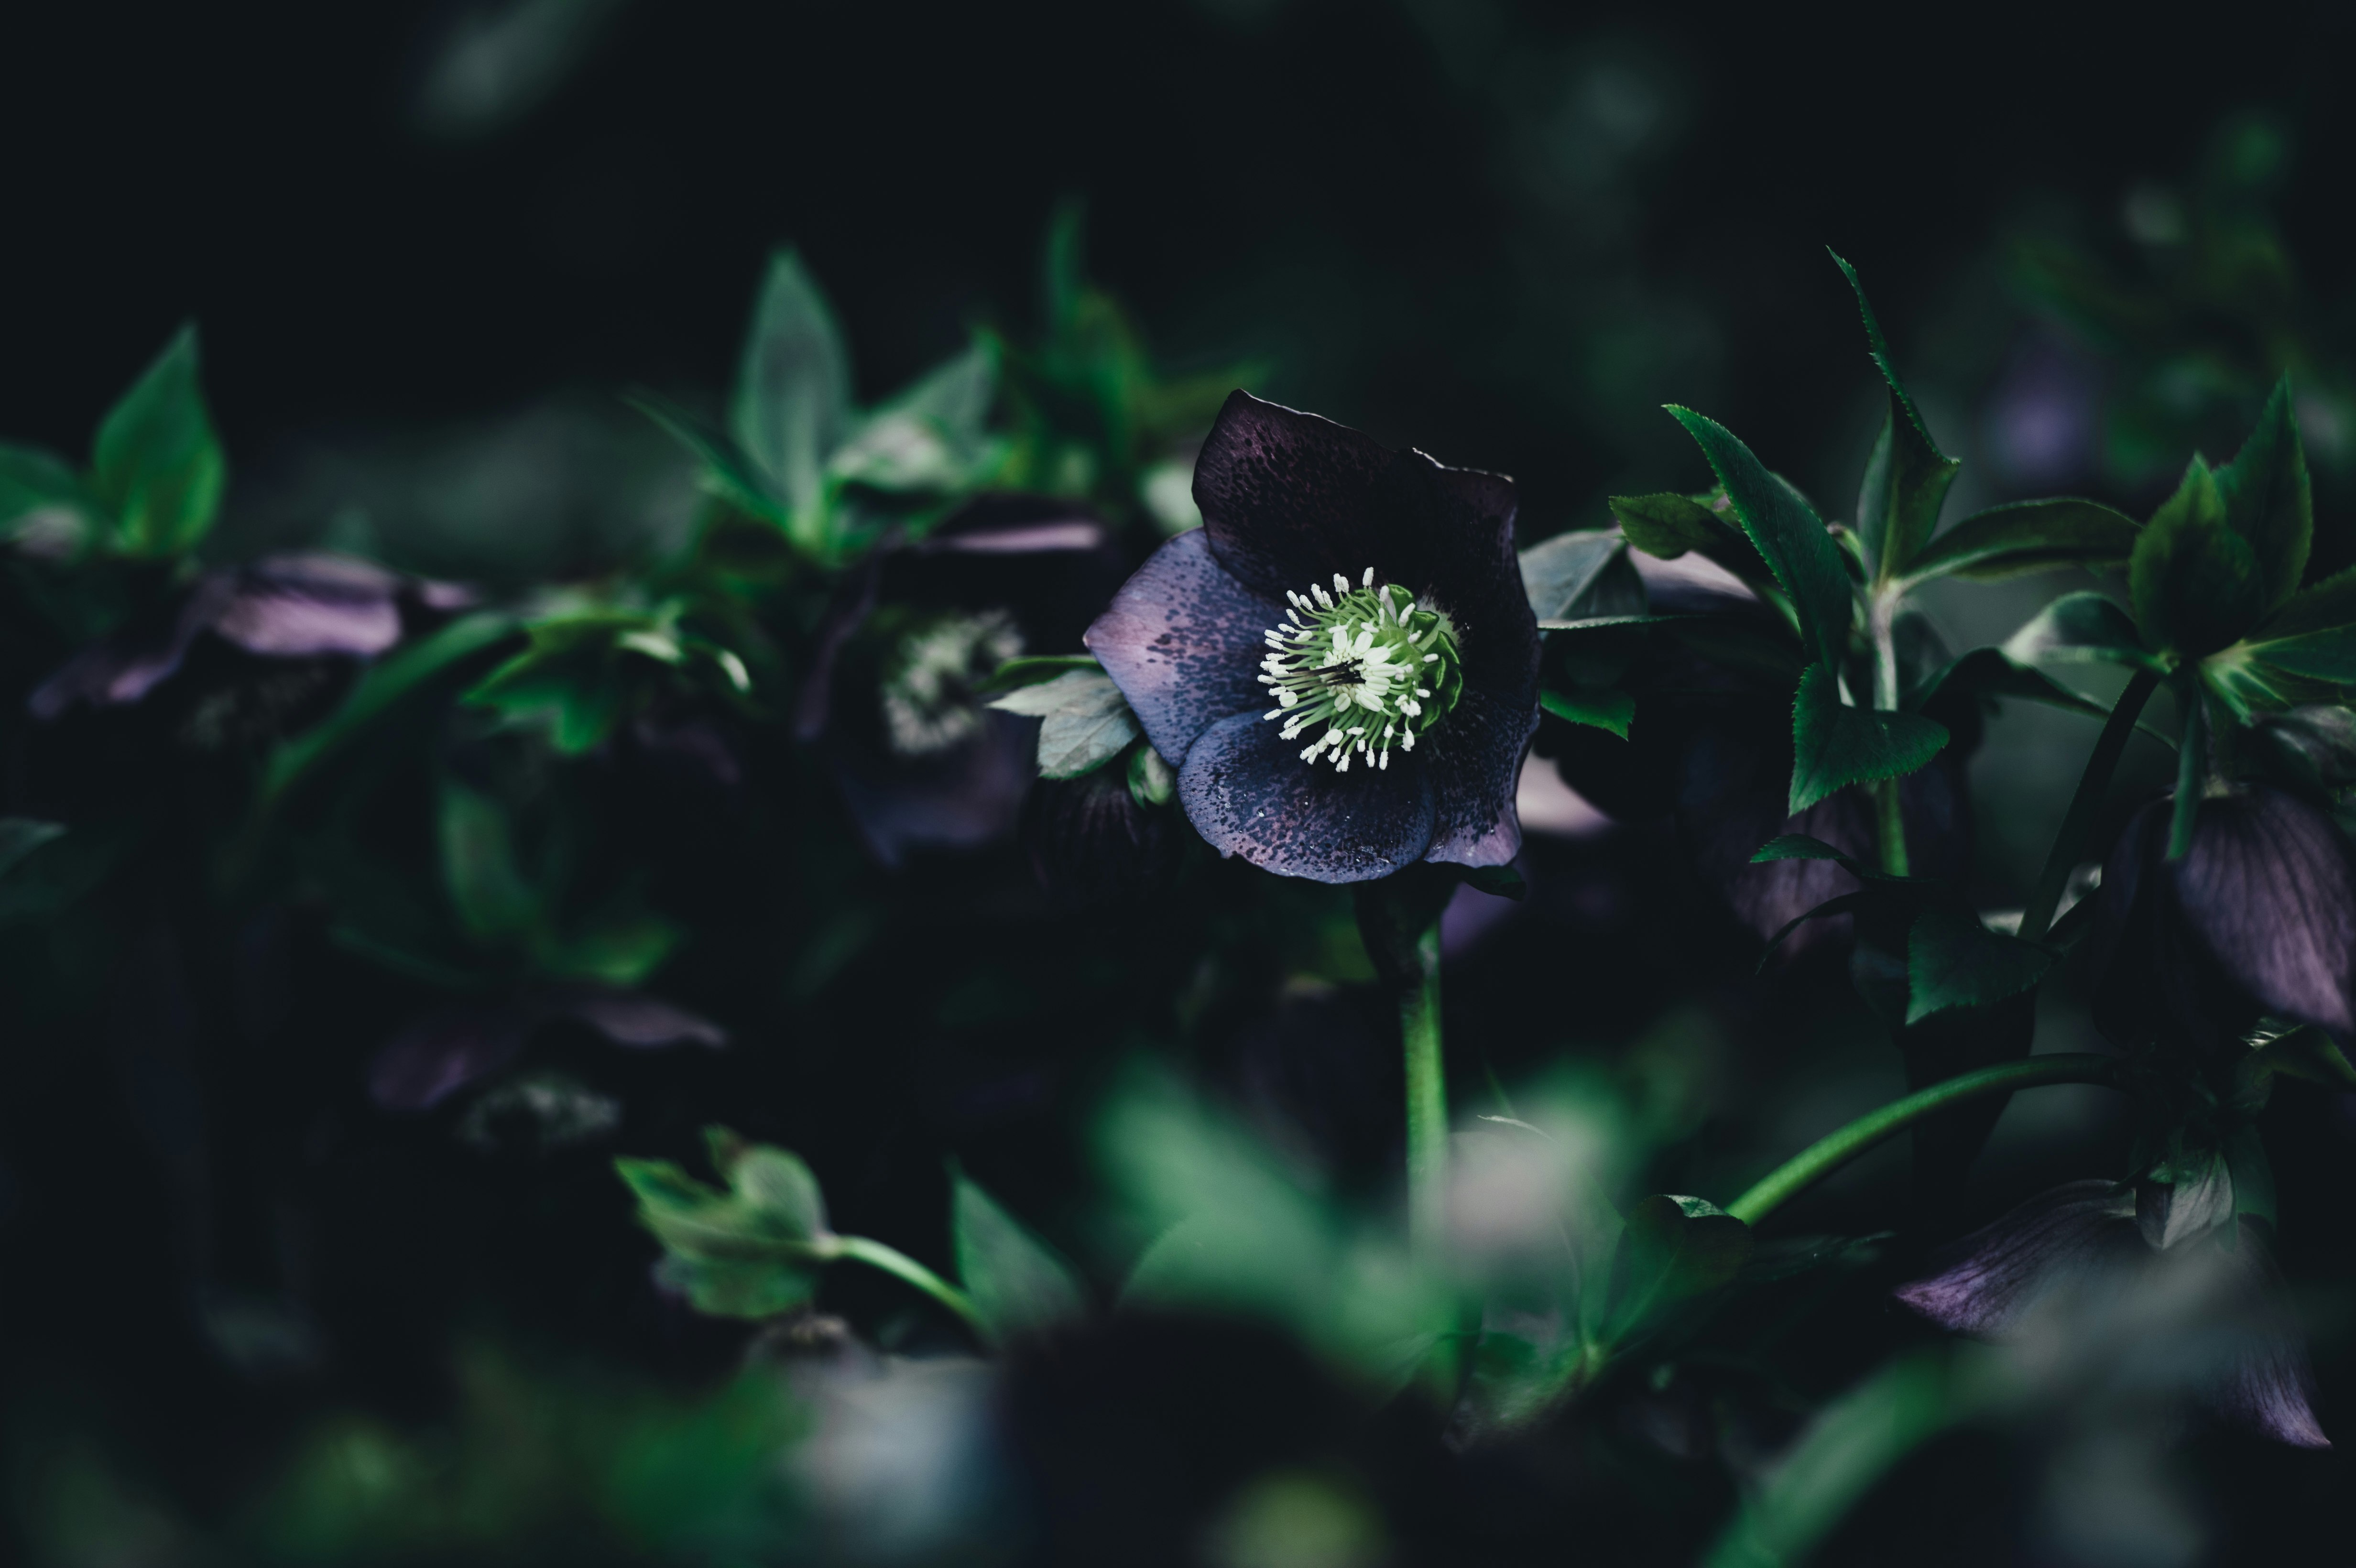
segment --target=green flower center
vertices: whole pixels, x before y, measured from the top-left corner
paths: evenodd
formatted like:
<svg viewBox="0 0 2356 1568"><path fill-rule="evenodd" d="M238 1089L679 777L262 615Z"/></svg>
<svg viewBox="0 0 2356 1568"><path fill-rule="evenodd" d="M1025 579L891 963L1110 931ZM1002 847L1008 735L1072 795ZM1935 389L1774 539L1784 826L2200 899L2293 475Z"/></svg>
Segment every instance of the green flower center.
<svg viewBox="0 0 2356 1568"><path fill-rule="evenodd" d="M1387 770L1393 745L1411 752L1418 736L1433 729L1453 709L1463 682L1455 626L1447 614L1398 584L1376 585L1371 567L1356 589L1337 572L1332 591L1316 584L1306 593L1286 593L1291 606L1284 621L1264 634L1269 649L1258 678L1279 703L1263 717L1283 724L1281 737L1289 741L1323 726L1301 756L1306 763L1330 759L1337 772L1347 772L1355 757Z"/></svg>

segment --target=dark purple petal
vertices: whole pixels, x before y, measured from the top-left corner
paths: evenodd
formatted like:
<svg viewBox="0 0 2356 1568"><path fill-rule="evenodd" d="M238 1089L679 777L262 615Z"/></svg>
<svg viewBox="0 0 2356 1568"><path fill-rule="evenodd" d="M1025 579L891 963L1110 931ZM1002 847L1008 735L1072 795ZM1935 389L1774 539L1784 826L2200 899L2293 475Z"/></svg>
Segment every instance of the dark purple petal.
<svg viewBox="0 0 2356 1568"><path fill-rule="evenodd" d="M517 1007L476 1007L444 1009L411 1023L384 1046L370 1063L368 1075L370 1095L380 1105L391 1110L426 1110L468 1083L503 1066L520 1051L533 1022L530 1011Z"/></svg>
<svg viewBox="0 0 2356 1568"><path fill-rule="evenodd" d="M1354 581L1370 565L1383 581L1406 581L1391 575L1398 550L1389 533L1398 521L1387 507L1378 520L1374 503L1376 480L1393 463L1396 454L1368 436L1324 419L1264 401L1239 390L1228 397L1197 459L1193 487L1212 553L1251 591L1273 603L1343 571Z"/></svg>
<svg viewBox="0 0 2356 1568"><path fill-rule="evenodd" d="M1398 752L1387 771L1363 762L1342 774L1330 765L1302 763L1300 741L1280 739L1280 725L1247 711L1215 724L1188 751L1179 778L1179 798L1191 823L1212 846L1276 873L1335 884L1384 877L1419 859L1430 843L1435 816L1433 786L1419 757Z"/></svg>
<svg viewBox="0 0 2356 1568"><path fill-rule="evenodd" d="M1950 1330L1996 1337L2010 1333L2049 1290L2104 1264L2117 1253L2123 1242L2137 1245L2132 1197L2118 1195L2113 1183L2093 1180L2067 1184L2037 1195L1943 1252L1939 1274L1898 1287L1894 1296L1922 1316Z"/></svg>
<svg viewBox="0 0 2356 1568"><path fill-rule="evenodd" d="M217 613L210 627L218 635L252 653L273 657L337 655L371 657L391 646L402 636L398 576L365 562L325 553L268 557L237 574L235 591Z"/></svg>
<svg viewBox="0 0 2356 1568"><path fill-rule="evenodd" d="M1279 604L1252 594L1214 559L1205 530L1193 530L1166 542L1122 586L1083 639L1120 688L1156 750L1175 766L1211 725L1248 709L1256 715L1273 704L1258 678L1265 633L1284 619Z"/></svg>
<svg viewBox="0 0 2356 1568"><path fill-rule="evenodd" d="M2233 1275L2232 1291L2242 1312L2244 1335L2213 1398L2224 1415L2286 1445L2317 1450L2331 1446L2314 1413L2315 1384L2303 1334L2289 1307L2286 1288L2265 1244L2254 1225L2244 1223L2224 1265Z"/></svg>
<svg viewBox="0 0 2356 1568"><path fill-rule="evenodd" d="M1505 865L1519 853L1522 834L1515 800L1523 752L1537 721L1537 709L1509 709L1468 684L1452 713L1428 738L1417 755L1432 780L1436 811L1432 840L1425 857L1432 860L1477 867Z"/></svg>
<svg viewBox="0 0 2356 1568"><path fill-rule="evenodd" d="M827 754L849 810L871 851L884 866L898 867L914 848L969 848L995 840L1012 830L1033 777L1037 720L988 710L982 734L938 754L913 759L881 758L848 742L830 745Z"/></svg>
<svg viewBox="0 0 2356 1568"><path fill-rule="evenodd" d="M2201 802L2189 853L2170 867L2176 901L2184 920L2232 978L2268 1011L2347 1036L2356 1026L2356 874L2340 832L2326 815L2280 790L2254 785L2236 795Z"/></svg>
<svg viewBox="0 0 2356 1568"><path fill-rule="evenodd" d="M1466 683L1483 688L1508 709L1536 710L1540 641L1514 547L1513 526L1517 502L1513 481L1493 474L1443 467L1422 453L1401 453L1377 482L1374 514L1389 560L1374 561L1381 580L1402 582L1448 613L1456 624Z"/></svg>
<svg viewBox="0 0 2356 1568"><path fill-rule="evenodd" d="M102 707L136 703L178 670L197 635L209 626L235 592L234 574L216 571L200 579L166 629L119 634L83 649L35 689L28 699L28 710L42 720L54 720L78 702Z"/></svg>
<svg viewBox="0 0 2356 1568"><path fill-rule="evenodd" d="M643 992L589 986L551 987L536 994L532 1001L551 1014L572 1018L591 1026L614 1044L628 1048L645 1049L692 1044L716 1048L727 1044L727 1032L711 1021Z"/></svg>

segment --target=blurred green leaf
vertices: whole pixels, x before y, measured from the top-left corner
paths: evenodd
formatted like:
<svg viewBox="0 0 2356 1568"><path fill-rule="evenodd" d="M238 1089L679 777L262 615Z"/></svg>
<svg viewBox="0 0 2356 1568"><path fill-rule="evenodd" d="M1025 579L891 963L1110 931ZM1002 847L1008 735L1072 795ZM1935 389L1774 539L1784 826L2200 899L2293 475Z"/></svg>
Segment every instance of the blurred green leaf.
<svg viewBox="0 0 2356 1568"><path fill-rule="evenodd" d="M437 831L444 881L462 927L470 937L485 943L504 943L524 937L542 926L546 915L538 894L517 864L506 814L497 801L447 776L441 785Z"/></svg>
<svg viewBox="0 0 2356 1568"><path fill-rule="evenodd" d="M549 977L595 981L620 987L636 987L657 970L683 939L681 929L660 914L641 909L626 908L602 912L560 937L545 938L533 945L533 955L539 966Z"/></svg>
<svg viewBox="0 0 2356 1568"><path fill-rule="evenodd" d="M995 1344L1085 1317L1087 1305L1085 1290L1069 1266L970 1179L959 1175L955 1180L952 1217L954 1248L959 1277Z"/></svg>
<svg viewBox="0 0 2356 1568"><path fill-rule="evenodd" d="M1836 677L1822 665L1813 665L1802 673L1795 701L1794 723L1794 763L1787 809L1796 815L1846 785L1901 776L1924 767L1946 743L1949 731L1941 724L1917 714L1884 712L1848 706L1841 701Z"/></svg>
<svg viewBox="0 0 2356 1568"><path fill-rule="evenodd" d="M2313 535L2313 512L2310 483L2286 375L2276 380L2254 429L2233 461L2215 473L2227 523L2251 544L2257 560L2264 608L2270 610L2288 600L2297 588L2308 559Z"/></svg>
<svg viewBox="0 0 2356 1568"><path fill-rule="evenodd" d="M798 531L809 528L822 503L826 463L848 432L853 411L848 355L831 309L795 251L773 253L744 344L729 412L729 429L736 443L790 509Z"/></svg>
<svg viewBox="0 0 2356 1568"><path fill-rule="evenodd" d="M1971 650L1944 665L1905 696L1903 705L1908 711L1918 711L1943 693L1979 697L2024 699L2099 718L2107 716L2107 707L2067 688L2033 667L2015 661L2003 648L1981 647Z"/></svg>
<svg viewBox="0 0 2356 1568"><path fill-rule="evenodd" d="M834 1251L817 1181L800 1158L783 1149L750 1143L723 1127L706 1130L713 1166L728 1185L725 1192L699 1181L669 1161L617 1158L614 1168L637 1200L637 1218L664 1247L661 1273L668 1283L685 1292L697 1310L714 1316L759 1318L787 1311L806 1302L815 1289L819 1268Z"/></svg>
<svg viewBox="0 0 2356 1568"><path fill-rule="evenodd" d="M2051 603L2009 638L2001 650L2008 658L2021 664L2107 662L2148 668L2157 665L2127 613L2105 596L2090 591L2070 593Z"/></svg>
<svg viewBox="0 0 2356 1568"><path fill-rule="evenodd" d="M514 618L503 613L485 611L463 616L368 667L333 715L280 745L269 762L262 791L264 804L284 795L383 718L394 707L512 635L518 630Z"/></svg>
<svg viewBox="0 0 2356 1568"><path fill-rule="evenodd" d="M151 558L181 555L199 542L213 527L226 479L226 458L209 418L198 382L198 351L196 327L184 326L142 376L102 419L94 442L92 487L113 516L115 548L128 556Z"/></svg>
<svg viewBox="0 0 2356 1568"><path fill-rule="evenodd" d="M701 482L706 490L737 509L782 529L789 528L795 519L792 505L777 485L733 439L711 427L694 412L650 392L641 390L631 393L626 400L667 432L701 462Z"/></svg>
<svg viewBox="0 0 2356 1568"><path fill-rule="evenodd" d="M141 830L134 825L95 826L68 829L57 824L25 818L0 818L0 922L50 919L78 903L102 884L142 837Z"/></svg>
<svg viewBox="0 0 2356 1568"><path fill-rule="evenodd" d="M1926 910L1915 919L1907 938L1908 1003L1905 1022L1911 1025L1951 1008L1987 1006L2035 987L2056 962L2056 955L2044 946L1987 927L1968 912L1933 907Z"/></svg>
<svg viewBox="0 0 2356 1568"><path fill-rule="evenodd" d="M1966 516L1934 539L1909 563L1904 578L1911 585L1947 574L1983 581L2068 566L2106 566L2127 560L2141 531L2129 517L2097 503L2071 497L2013 502Z"/></svg>
<svg viewBox="0 0 2356 1568"><path fill-rule="evenodd" d="M1931 540L1946 496L1962 464L1944 455L1931 438L1916 407L1903 389L1886 342L1854 266L1834 252L1832 258L1853 288L1868 337L1870 356L1886 382L1889 404L1883 441L1878 443L1868 472L1886 474L1886 487L1860 495L1858 528L1881 581L1896 581L1909 574L1915 558Z"/></svg>
<svg viewBox="0 0 2356 1568"><path fill-rule="evenodd" d="M994 341L980 336L966 352L946 362L870 415L830 457L829 469L837 478L887 490L954 492L985 481L1004 457L1004 443L991 436L986 425L998 389L998 359Z"/></svg>
<svg viewBox="0 0 2356 1568"><path fill-rule="evenodd" d="M0 540L41 556L77 557L100 540L105 528L99 505L67 464L48 452L0 443Z"/></svg>
<svg viewBox="0 0 2356 1568"><path fill-rule="evenodd" d="M1606 1340L1619 1342L1655 1322L1665 1309L1732 1280L1750 1253L1753 1235L1749 1226L1701 1199L1657 1194L1641 1200L1628 1211L1612 1263Z"/></svg>
<svg viewBox="0 0 2356 1568"><path fill-rule="evenodd" d="M990 708L1043 719L1037 754L1041 777L1069 778L1087 773L1116 757L1142 732L1114 681L1099 671L1074 668L1041 684L1024 686L990 701Z"/></svg>
<svg viewBox="0 0 2356 1568"><path fill-rule="evenodd" d="M2257 557L2250 542L2230 526L2216 477L2200 457L2193 457L2176 493L2157 512L2138 538L2129 562L2129 583L2136 624L2147 645L2193 659L2229 646L2257 622L2265 609L2265 587Z"/></svg>
<svg viewBox="0 0 2356 1568"><path fill-rule="evenodd" d="M1854 612L1851 586L1838 549L1818 517L1798 491L1765 467L1744 443L1718 423L1692 411L1671 404L1668 411L1697 440L1727 493L1743 529L1792 603L1804 638L1827 670L1837 667L1847 647Z"/></svg>

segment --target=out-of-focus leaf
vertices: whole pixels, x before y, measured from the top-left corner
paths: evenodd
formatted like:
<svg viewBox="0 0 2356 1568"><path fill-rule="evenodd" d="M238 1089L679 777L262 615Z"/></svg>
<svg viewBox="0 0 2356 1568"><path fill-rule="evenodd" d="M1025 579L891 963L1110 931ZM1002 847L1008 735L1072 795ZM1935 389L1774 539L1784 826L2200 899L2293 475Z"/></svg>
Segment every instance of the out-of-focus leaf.
<svg viewBox="0 0 2356 1568"><path fill-rule="evenodd" d="M2265 607L2265 585L2254 545L2229 524L2222 495L2213 474L2196 454L2176 493L2157 512L2140 534L2129 560L2129 586L2137 625L2147 645L2195 659L2230 645L2258 622Z"/></svg>
<svg viewBox="0 0 2356 1568"><path fill-rule="evenodd" d="M98 540L105 528L100 507L67 464L48 452L0 443L0 540L33 555L53 558L76 557Z"/></svg>
<svg viewBox="0 0 2356 1568"><path fill-rule="evenodd" d="M2227 1137L2223 1151L2233 1198L2233 1210L2235 1219L2246 1215L2274 1226L2277 1222L2276 1181L2255 1123L2244 1123Z"/></svg>
<svg viewBox="0 0 2356 1568"><path fill-rule="evenodd" d="M2356 1091L2356 1068L2327 1033L2311 1026L2290 1030L2265 1042L2253 1052L2254 1069L2261 1073L2287 1075L2340 1091Z"/></svg>
<svg viewBox="0 0 2356 1568"><path fill-rule="evenodd" d="M1940 1353L1923 1350L1891 1363L1817 1413L1786 1454L1745 1499L1704 1562L1707 1568L1797 1568L1885 1473L1923 1443L1965 1415L1972 1406Z"/></svg>
<svg viewBox="0 0 2356 1568"><path fill-rule="evenodd" d="M0 880L5 880L21 860L35 849L63 836L66 830L63 825L25 817L0 818Z"/></svg>
<svg viewBox="0 0 2356 1568"><path fill-rule="evenodd" d="M979 337L969 349L926 374L905 392L872 413L829 458L829 468L838 478L894 491L955 491L980 482L1002 455L1002 444L991 438L985 425L999 385L997 357L993 341Z"/></svg>
<svg viewBox="0 0 2356 1568"><path fill-rule="evenodd" d="M803 1305L815 1288L818 1269L835 1251L818 1184L804 1162L786 1150L747 1142L724 1128L707 1130L713 1165L728 1185L725 1192L699 1181L669 1161L619 1158L615 1170L637 1200L637 1218L665 1248L660 1273L666 1283L684 1292L697 1310L716 1316L759 1318Z"/></svg>
<svg viewBox="0 0 2356 1568"><path fill-rule="evenodd" d="M226 479L226 458L209 421L198 383L198 351L196 327L185 325L142 376L102 420L93 446L93 490L113 515L115 548L126 555L150 558L180 555L194 547L212 528Z"/></svg>
<svg viewBox="0 0 2356 1568"><path fill-rule="evenodd" d="M695 413L653 393L641 390L630 394L627 400L672 436L701 461L701 481L706 490L746 514L785 528L793 523L793 506L776 483L732 438L712 428Z"/></svg>
<svg viewBox="0 0 2356 1568"><path fill-rule="evenodd" d="M502 943L520 937L539 926L544 917L538 893L517 865L505 812L497 802L453 778L443 780L437 825L444 880L463 929L478 942Z"/></svg>
<svg viewBox="0 0 2356 1568"><path fill-rule="evenodd" d="M1804 640L1828 670L1838 666L1848 644L1854 604L1850 583L1838 549L1818 517L1799 492L1766 468L1745 444L1722 426L1693 411L1671 405L1668 411L1696 438L1727 493L1743 529L1791 601Z"/></svg>
<svg viewBox="0 0 2356 1568"><path fill-rule="evenodd" d="M2020 664L2106 662L2150 668L2156 662L2145 647L2135 623L2115 603L2094 592L2079 592L2054 600L2011 636L2001 649L2007 657Z"/></svg>
<svg viewBox="0 0 2356 1568"><path fill-rule="evenodd" d="M2056 961L2056 955L2045 946L1987 927L1968 912L1933 907L1917 917L1908 935L1907 954L1909 997L1906 1021L1910 1025L1951 1008L1987 1006L2035 987Z"/></svg>
<svg viewBox="0 0 2356 1568"><path fill-rule="evenodd" d="M1794 767L1790 788L1788 810L1796 815L1846 785L1905 775L1927 764L1949 739L1945 727L1918 714L1878 711L1847 706L1840 700L1836 677L1818 664L1803 671L1794 709Z"/></svg>
<svg viewBox="0 0 2356 1568"><path fill-rule="evenodd" d="M1063 656L1023 656L1006 660L977 688L979 695L1004 693L1055 680L1065 673L1099 671L1102 667L1091 654Z"/></svg>
<svg viewBox="0 0 2356 1568"><path fill-rule="evenodd" d="M1905 696L1902 706L1910 711L1919 711L1943 692L1985 697L2026 699L2098 718L2106 717L2108 709L2103 705L2062 685L2033 667L2017 661L2002 648L1982 647L1971 650L1944 665Z"/></svg>
<svg viewBox="0 0 2356 1568"><path fill-rule="evenodd" d="M2337 703L2303 705L2260 720L2254 727L2254 734L2285 773L2314 793L2336 796L2356 784L2356 711Z"/></svg>
<svg viewBox="0 0 2356 1568"><path fill-rule="evenodd" d="M1858 525L1881 581L1901 578L1934 532L1945 496L1962 464L1940 452L1896 373L1894 362L1854 266L1836 253L1832 257L1854 291L1869 341L1870 356L1885 380L1890 404L1885 428L1886 445L1878 444L1875 454L1886 480L1887 489L1860 496Z"/></svg>
<svg viewBox="0 0 2356 1568"><path fill-rule="evenodd" d="M1750 1253L1753 1235L1749 1226L1701 1199L1657 1194L1640 1200L1628 1211L1612 1263L1607 1340L1618 1341L1648 1325L1668 1307L1731 1281Z"/></svg>
<svg viewBox="0 0 2356 1568"><path fill-rule="evenodd" d="M0 819L0 922L50 918L73 906L100 886L140 840L140 830L128 825L83 827L69 830L53 824L21 818Z"/></svg>
<svg viewBox="0 0 2356 1568"><path fill-rule="evenodd" d="M795 251L785 250L773 254L745 341L729 414L730 431L737 444L799 520L808 517L821 501L827 461L846 435L851 416L851 387L848 356L831 309Z"/></svg>
<svg viewBox="0 0 2356 1568"><path fill-rule="evenodd" d="M284 795L314 770L363 733L399 703L512 635L518 628L513 618L504 613L486 611L466 615L367 667L335 713L316 725L280 745L270 761L262 792L265 802Z"/></svg>
<svg viewBox="0 0 2356 1568"><path fill-rule="evenodd" d="M1085 1317L1087 1295L1070 1267L974 1182L960 1175L955 1182L952 1219L954 1248L959 1277L995 1344Z"/></svg>
<svg viewBox="0 0 2356 1568"><path fill-rule="evenodd" d="M1100 672L1076 668L1042 684L1023 687L990 701L991 708L1043 719L1038 745L1038 770L1044 778L1071 778L1086 773L1113 759L1142 732L1114 682Z"/></svg>
<svg viewBox="0 0 2356 1568"><path fill-rule="evenodd" d="M553 978L590 981L622 987L637 985L657 970L682 939L678 925L650 911L625 909L591 919L560 939L546 940L535 947L534 956L541 969Z"/></svg>
<svg viewBox="0 0 2356 1568"><path fill-rule="evenodd" d="M2131 517L2097 503L2075 498L2051 498L2009 503L1970 515L1936 538L1909 563L1904 579L1912 584L1947 574L1981 581L2070 566L2108 566L2127 560L2140 531Z"/></svg>
<svg viewBox="0 0 2356 1568"><path fill-rule="evenodd" d="M1626 741L1636 707L1634 695L1617 689L1574 688L1567 690L1549 688L1540 691L1540 705L1545 710L1569 722L1602 729Z"/></svg>
<svg viewBox="0 0 2356 1568"><path fill-rule="evenodd" d="M2250 543L2257 560L2264 606L2269 610L2289 599L2297 590L2309 555L2314 526L2310 483L2286 375L2276 381L2253 432L2233 461L2215 473L2227 523Z"/></svg>

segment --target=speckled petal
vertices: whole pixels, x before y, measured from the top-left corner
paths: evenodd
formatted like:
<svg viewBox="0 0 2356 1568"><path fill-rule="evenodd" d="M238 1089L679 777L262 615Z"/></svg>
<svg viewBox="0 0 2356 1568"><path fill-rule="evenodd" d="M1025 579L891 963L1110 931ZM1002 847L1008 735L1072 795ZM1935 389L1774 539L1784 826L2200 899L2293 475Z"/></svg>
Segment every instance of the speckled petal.
<svg viewBox="0 0 2356 1568"><path fill-rule="evenodd" d="M1265 633L1283 619L1281 605L1252 594L1214 559L1204 530L1194 530L1166 542L1119 590L1083 639L1124 694L1156 751L1176 766L1200 736L1217 721L1249 709L1255 718L1273 704L1258 678Z"/></svg>
<svg viewBox="0 0 2356 1568"><path fill-rule="evenodd" d="M1367 880L1387 875L1420 859L1431 840L1435 814L1432 784L1420 757L1397 752L1387 770L1359 763L1345 773L1300 761L1301 741L1281 740L1279 726L1248 711L1213 725L1189 751L1178 779L1179 798L1191 823L1212 846L1276 873L1334 884Z"/></svg>
<svg viewBox="0 0 2356 1568"><path fill-rule="evenodd" d="M1517 501L1513 481L1496 475L1443 466L1419 451L1399 453L1376 484L1373 510L1387 555L1374 562L1392 581L1404 582L1450 613L1457 624L1466 683L1482 688L1506 708L1535 710L1541 641L1523 583L1512 535Z"/></svg>
<svg viewBox="0 0 2356 1568"><path fill-rule="evenodd" d="M1468 686L1454 710L1419 752L1433 781L1436 813L1433 838L1426 859L1474 867L1505 865L1520 851L1521 829L1515 802L1522 755L1537 720L1537 709L1509 710L1478 689Z"/></svg>
<svg viewBox="0 0 2356 1568"><path fill-rule="evenodd" d="M1197 459L1193 489L1212 552L1246 587L1274 603L1342 571L1355 580L1370 565L1384 581L1408 581L1394 572L1409 563L1394 546L1395 507L1376 514L1376 483L1396 459L1393 452L1355 430L1236 391L1223 408Z"/></svg>

